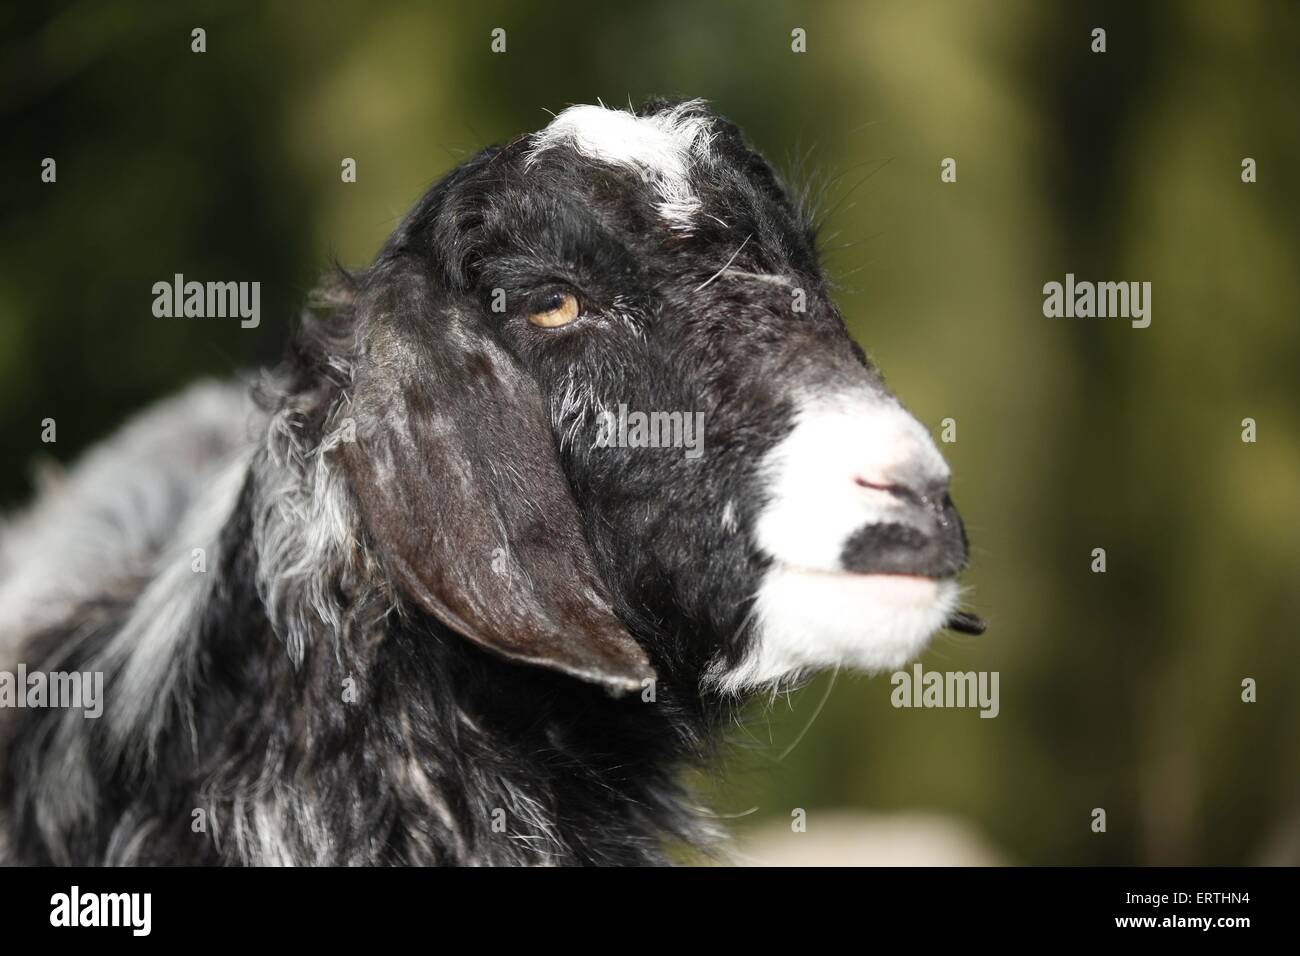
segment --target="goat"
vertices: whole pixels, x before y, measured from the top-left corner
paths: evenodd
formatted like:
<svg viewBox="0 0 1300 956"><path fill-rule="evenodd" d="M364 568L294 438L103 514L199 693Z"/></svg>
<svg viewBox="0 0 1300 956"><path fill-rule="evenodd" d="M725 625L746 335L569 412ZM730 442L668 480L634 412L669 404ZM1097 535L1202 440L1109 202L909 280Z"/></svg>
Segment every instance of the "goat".
<svg viewBox="0 0 1300 956"><path fill-rule="evenodd" d="M52 707L0 708L0 858L30 864L660 864L676 846L711 847L716 831L682 787L681 769L706 760L744 696L825 667L892 668L915 656L942 626L977 632L979 620L958 610L956 576L968 560L965 531L948 494L949 470L928 433L886 389L831 302L810 225L779 178L732 124L700 102L652 101L635 112L575 105L539 132L479 152L421 197L365 271L337 274L308 305L284 363L252 384L202 384L148 412L98 448L9 527L0 544L0 666L104 675L103 716ZM696 456L628 432L628 409L701 421L707 442Z"/></svg>

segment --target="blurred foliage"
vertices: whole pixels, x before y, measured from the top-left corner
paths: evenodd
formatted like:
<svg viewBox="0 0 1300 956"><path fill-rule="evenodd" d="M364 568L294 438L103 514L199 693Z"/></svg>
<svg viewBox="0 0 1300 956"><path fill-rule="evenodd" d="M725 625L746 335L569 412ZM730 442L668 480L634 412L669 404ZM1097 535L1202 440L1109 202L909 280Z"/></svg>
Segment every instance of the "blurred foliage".
<svg viewBox="0 0 1300 956"><path fill-rule="evenodd" d="M941 810L972 822L1015 860L1039 863L1244 863L1295 857L1300 821L1300 658L1293 629L1300 616L1300 228L1300 5L1278 2L1071 5L1022 2L614 3L129 3L109 1L7 6L0 16L0 109L4 127L0 243L0 416L5 452L0 499L11 508L30 495L30 467L44 457L67 461L134 411L198 376L223 376L276 358L296 306L332 257L362 265L425 186L477 148L538 127L568 102L626 103L657 93L707 97L779 165L826 184L826 254L849 325L923 422L957 419L958 442L944 446L976 550L968 602L992 622L984 638L941 637L923 659L927 669L1000 671L1001 716L983 721L972 711L892 709L887 677L825 679L754 714L714 793L721 808L772 821L829 807ZM173 275L262 281L262 326L244 331L234 321L154 319L151 285ZM1086 279L1153 282L1153 326L1140 332L1117 320L1043 318L1042 285L1069 272ZM1091 548L1107 548L1108 574L1089 573ZM1240 703L1241 678L1259 680L1259 703ZM958 184L940 183L939 161L957 158ZM58 420L58 445L40 444L40 421ZM1094 26L1108 29L1108 53L1088 52ZM1240 182L1242 157L1258 160L1259 183ZM1107 808L1108 833L1089 831L1091 808ZM208 53L190 53L190 29L207 29ZM38 180L45 156L58 160L57 186ZM1240 420L1258 420L1259 443L1241 443ZM789 52L794 26L808 30L808 53ZM358 160L358 183L340 182L342 157ZM490 53L489 32L507 29L508 53Z"/></svg>

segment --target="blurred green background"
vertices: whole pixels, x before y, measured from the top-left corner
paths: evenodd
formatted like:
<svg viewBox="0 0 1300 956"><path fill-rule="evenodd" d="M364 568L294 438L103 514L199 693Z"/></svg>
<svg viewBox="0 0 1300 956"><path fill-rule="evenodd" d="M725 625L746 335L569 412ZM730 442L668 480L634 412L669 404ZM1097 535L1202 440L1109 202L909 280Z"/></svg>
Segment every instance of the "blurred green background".
<svg viewBox="0 0 1300 956"><path fill-rule="evenodd" d="M137 409L201 375L222 376L278 357L293 312L331 258L364 265L411 202L439 175L480 147L536 128L569 102L627 103L658 93L706 97L780 167L827 185L826 257L847 322L905 402L929 426L954 417L958 441L943 446L975 547L968 600L992 625L984 638L941 637L923 659L927 669L1000 671L1001 715L989 721L959 710L893 710L888 677L824 679L753 714L725 767L704 783L741 833L788 833L792 808L807 809L809 836L833 813L932 812L960 822L1011 862L1100 864L1300 862L1300 269L1300 5L1279 2L1056 5L1042 2L517 3L50 3L0 12L0 111L4 132L0 241L0 503L11 510L30 496L32 468L45 458L66 462ZM173 275L262 281L262 324L153 318L151 285ZM1044 318L1041 286L1070 272L1082 279L1152 281L1152 327L1138 331L1122 320ZM40 183L42 158L57 159L58 184ZM58 444L40 443L43 418L58 420ZM942 158L957 159L958 183L940 183ZM207 53L190 52L191 28L207 29ZM1090 53L1091 29L1107 29L1107 53ZM1094 547L1107 549L1108 573L1090 573ZM342 158L357 159L358 182L340 182ZM1242 158L1257 160L1259 182L1241 183ZM1240 701L1244 677L1258 680L1258 703ZM1258 443L1241 442L1242 418L1258 421ZM790 52L793 28L807 30L807 53ZM492 54L489 32L507 30L507 52ZM1094 807L1107 809L1107 833L1091 832Z"/></svg>

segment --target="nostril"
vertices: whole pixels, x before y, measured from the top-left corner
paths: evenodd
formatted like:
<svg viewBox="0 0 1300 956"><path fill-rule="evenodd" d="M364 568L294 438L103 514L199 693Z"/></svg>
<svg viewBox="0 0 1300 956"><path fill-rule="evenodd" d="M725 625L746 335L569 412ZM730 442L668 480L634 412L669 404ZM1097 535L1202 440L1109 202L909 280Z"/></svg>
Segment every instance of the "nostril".
<svg viewBox="0 0 1300 956"><path fill-rule="evenodd" d="M872 481L856 475L853 481L860 487L888 494L909 504L937 512L941 515L949 503L947 481L930 482L916 487L911 485L887 481Z"/></svg>
<svg viewBox="0 0 1300 956"><path fill-rule="evenodd" d="M886 482L874 482L855 475L854 482L860 487L885 493L913 504L922 504L922 497L907 486L901 484Z"/></svg>

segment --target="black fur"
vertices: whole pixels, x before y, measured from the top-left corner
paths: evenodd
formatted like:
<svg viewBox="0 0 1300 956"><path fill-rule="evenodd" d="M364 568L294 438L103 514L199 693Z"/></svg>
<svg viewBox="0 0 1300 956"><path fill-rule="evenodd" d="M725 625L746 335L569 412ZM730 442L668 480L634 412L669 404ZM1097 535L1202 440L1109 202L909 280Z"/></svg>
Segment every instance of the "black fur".
<svg viewBox="0 0 1300 956"><path fill-rule="evenodd" d="M485 150L446 176L412 210L367 270L333 279L303 323L285 363L262 388L261 441L218 543L213 584L191 637L176 645L175 677L159 694L153 727L122 743L123 660L105 652L148 580L126 581L23 646L28 667L104 669L110 704L103 720L74 722L50 709L0 713L0 819L13 859L30 863L662 863L675 841L706 847L711 829L681 792L678 771L703 761L735 704L709 688L708 671L733 665L748 649L750 600L767 563L746 532L765 497L756 462L790 430L793 390L827 388L844 377L874 376L830 301L809 226L770 169L727 121L712 116L712 159L691 173L703 207L688 234L656 221L652 189L632 173L557 148L527 160L531 137ZM593 450L596 409L615 406L704 412L708 452L698 461L652 449ZM316 465L341 481L340 507L351 541L297 576L276 569L302 558L301 529L280 506L286 494L310 504ZM525 319L548 291L576 295L583 317L563 329L537 329ZM807 295L807 312L792 314L788 285L712 278L729 260L736 271L783 277ZM730 501L739 533L718 520ZM496 289L504 290L506 312L491 311ZM352 424L356 441L331 439Z"/></svg>

